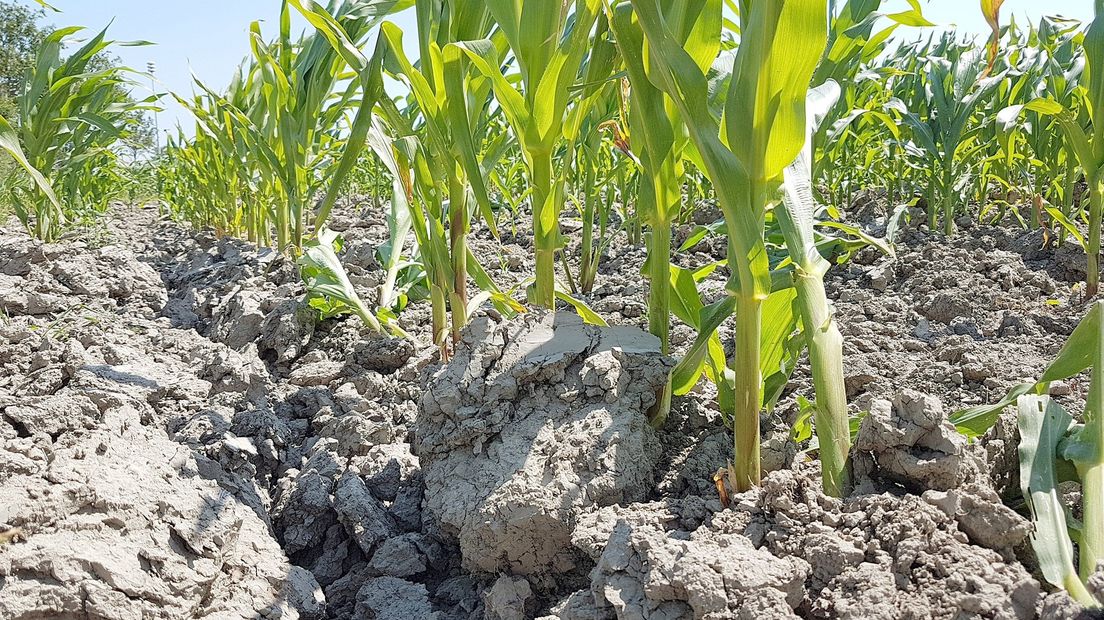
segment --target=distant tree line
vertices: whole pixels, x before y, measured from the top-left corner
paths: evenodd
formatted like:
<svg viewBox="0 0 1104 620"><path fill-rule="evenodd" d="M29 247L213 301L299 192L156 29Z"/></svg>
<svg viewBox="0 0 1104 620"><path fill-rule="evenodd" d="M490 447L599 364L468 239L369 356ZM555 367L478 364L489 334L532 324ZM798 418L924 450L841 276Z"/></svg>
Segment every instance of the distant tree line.
<svg viewBox="0 0 1104 620"><path fill-rule="evenodd" d="M39 23L44 19L44 12L39 8L29 8L17 2L6 0L0 0L0 115L10 119L16 116L15 100L23 83L25 72L33 63L37 47L49 31Z"/></svg>

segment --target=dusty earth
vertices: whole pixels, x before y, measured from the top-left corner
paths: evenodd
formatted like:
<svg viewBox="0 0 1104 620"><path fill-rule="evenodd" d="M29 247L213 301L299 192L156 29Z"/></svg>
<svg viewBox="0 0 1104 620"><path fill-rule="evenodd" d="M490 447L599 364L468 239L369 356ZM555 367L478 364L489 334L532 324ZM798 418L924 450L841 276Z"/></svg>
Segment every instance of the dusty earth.
<svg viewBox="0 0 1104 620"><path fill-rule="evenodd" d="M732 447L706 385L675 401L668 426L655 432L643 420L672 363L645 332L643 248L613 243L589 301L614 327L585 326L572 312L532 313L508 321L492 311L478 313L450 363L442 366L427 341L428 308L416 303L400 319L417 343L369 333L354 319L315 320L292 262L277 253L182 228L147 210L119 207L101 232L43 246L13 228L0 231L0 618L378 618L382 619L659 618L1087 618L1091 615L1045 584L1034 567L1018 492L1015 424L1006 417L983 439L970 445L945 420L953 409L997 399L1010 385L1035 376L1060 347L1083 311L1074 289L1084 264L1073 246L1044 250L1040 235L969 224L952 243L914 227L903 231L894 258L866 249L830 274L829 288L846 341L847 386L854 413L867 412L854 445L855 492L841 501L821 494L816 461L789 438L799 396L813 396L803 365L764 424L764 485L721 506L712 478ZM345 259L354 284L370 292L383 276L373 253L386 234L386 222L348 205L332 223L347 238ZM524 236L497 241L478 230L472 244L500 285L515 285L532 270ZM698 266L723 254L721 242L708 238L678 260ZM1076 409L1088 383L1073 380L1052 390ZM694 334L681 324L672 333L677 355ZM876 235L886 218L875 210L862 218ZM1104 574L1089 585L1104 594ZM723 269L707 287L719 292Z"/></svg>

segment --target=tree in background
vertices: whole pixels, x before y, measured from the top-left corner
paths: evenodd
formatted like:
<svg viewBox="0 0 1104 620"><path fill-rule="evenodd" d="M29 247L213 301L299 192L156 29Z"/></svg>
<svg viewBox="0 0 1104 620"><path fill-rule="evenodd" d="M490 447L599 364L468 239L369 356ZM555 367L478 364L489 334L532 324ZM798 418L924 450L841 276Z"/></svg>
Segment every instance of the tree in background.
<svg viewBox="0 0 1104 620"><path fill-rule="evenodd" d="M15 115L14 101L22 85L26 71L34 60L36 50L47 32L37 24L44 16L43 10L29 8L11 0L0 0L0 115L12 119Z"/></svg>
<svg viewBox="0 0 1104 620"><path fill-rule="evenodd" d="M131 204L139 204L157 200L158 153L156 128L152 116L141 110L136 110L130 113L133 119L128 134L119 141L115 148L119 156L121 192L119 198Z"/></svg>

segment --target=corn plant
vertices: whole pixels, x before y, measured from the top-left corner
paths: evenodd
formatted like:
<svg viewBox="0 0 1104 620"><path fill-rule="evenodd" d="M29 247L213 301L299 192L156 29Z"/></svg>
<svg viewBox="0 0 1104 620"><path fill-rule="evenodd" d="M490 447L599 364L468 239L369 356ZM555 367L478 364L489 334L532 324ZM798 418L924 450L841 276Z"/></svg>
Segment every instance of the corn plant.
<svg viewBox="0 0 1104 620"><path fill-rule="evenodd" d="M517 236L518 232L517 224L519 215L524 204L530 197L532 188L526 185L524 175L524 162L519 157L508 156L504 157L502 163L489 170L488 179L496 194L497 199L508 208L511 218L510 230L512 235Z"/></svg>
<svg viewBox="0 0 1104 620"><path fill-rule="evenodd" d="M645 60L648 54L644 34L630 4L624 3L616 7L610 20L618 40L631 88L629 106L629 144L641 168L642 177L636 196L637 209L642 221L648 228L647 246L648 256L644 270L649 282L648 329L660 339L662 353L668 353L671 306L671 234L673 222L682 211L684 162L690 138L676 104L657 84L659 76L650 76ZM710 9L708 0L662 4L661 20L672 27L672 41L687 51L699 74L707 71L720 49L721 12ZM661 425L669 411L671 391L668 385L650 416L653 425Z"/></svg>
<svg viewBox="0 0 1104 620"><path fill-rule="evenodd" d="M388 239L379 250L381 257L381 264L386 270L384 281L380 286L378 303L381 309L400 310L406 303L401 297L403 293L396 288L401 269L414 265L404 265L402 251L413 226L411 203L413 192L410 176L410 169L402 167L396 154L391 137L387 135L381 123L374 119L373 127L370 129L367 141L374 156L374 162L387 171L391 178L391 197L387 210Z"/></svg>
<svg viewBox="0 0 1104 620"><path fill-rule="evenodd" d="M1044 577L1055 586L1065 589L1079 603L1092 607L1101 606L1084 584L1095 572L1104 554L1104 410L1104 303L1097 300L1082 320L1032 393L1019 395L1016 400L1021 441L1019 448L1022 493L1031 511L1035 529L1031 541ZM1075 424L1071 415L1046 394L1047 378L1054 376L1071 376L1091 369L1091 383L1082 424ZM1059 472L1075 470L1082 492L1082 520L1078 523L1069 521L1058 488ZM1078 532L1078 568L1074 567L1071 531Z"/></svg>
<svg viewBox="0 0 1104 620"><path fill-rule="evenodd" d="M872 72L859 76L841 92L842 105L836 105L834 110L846 110L845 114L839 116L831 112L817 130L813 140L819 156L813 158L813 177L821 183L824 197L833 205L850 205L855 190L859 187L885 186L890 204L899 201L898 194L905 192L902 187L906 158L900 156L903 149L901 119L905 111L900 101L893 98L885 89L880 75Z"/></svg>
<svg viewBox="0 0 1104 620"><path fill-rule="evenodd" d="M912 111L926 108L924 60L930 53L931 40L908 43L877 59L850 81L843 83L842 105L837 108L842 115L834 121L830 119L822 125L816 140L821 150L813 165L815 178L825 184L831 204L850 205L852 196L858 188L884 187L891 205L909 201L927 181L919 178L928 168L924 151L912 139L905 117Z"/></svg>
<svg viewBox="0 0 1104 620"><path fill-rule="evenodd" d="M576 279L567 278L573 292L590 293L593 289L600 259L609 227L609 215L614 192L607 190L609 184L608 179L599 181L598 176L608 170L611 166L602 166L604 156L602 135L596 131L580 143L576 156L577 168L574 174L574 184L582 195L578 200L581 231L579 254L580 261L579 272ZM595 229L597 225L598 231L598 244L595 243Z"/></svg>
<svg viewBox="0 0 1104 620"><path fill-rule="evenodd" d="M716 317L735 313L735 361L730 367L735 457L729 474L736 490L746 490L760 481L759 417L762 395L762 375L759 367L763 303L771 291L770 266L763 237L766 209L780 186L783 169L793 161L805 142L805 96L810 78L826 45L827 6L819 0L764 1L744 4L740 25L743 38L737 51L720 121L709 108L709 81L692 56L672 34L680 30L666 19L671 3L653 0L632 0L650 51L654 79L676 104L714 188L724 215L728 235L729 297L702 311L704 331L716 331ZM719 0L704 3L701 10L721 12Z"/></svg>
<svg viewBox="0 0 1104 620"><path fill-rule="evenodd" d="M47 209L52 208L57 213L63 213L63 209L49 182L38 169L33 166L27 158L20 144L16 130L0 115L0 148L7 152L31 179L37 189L49 202Z"/></svg>
<svg viewBox="0 0 1104 620"><path fill-rule="evenodd" d="M962 200L972 167L977 164L978 154L983 146L976 136L978 129L971 121L977 107L1001 82L1003 75L982 77L987 67L980 51L971 50L964 53L953 53L949 56L935 56L928 59L927 88L930 99L926 118L922 119L918 112L911 112L904 117L912 132L913 138L924 154L929 175L928 222L930 228L935 231L940 215L943 221L943 232L950 237L954 232L955 206ZM946 37L937 53L953 48L953 42Z"/></svg>
<svg viewBox="0 0 1104 620"><path fill-rule="evenodd" d="M16 159L21 171L28 173L34 183L28 188L15 176L9 177L3 185L19 219L34 235L43 240L54 240L69 222L104 210L110 197L118 190L117 153L111 148L128 134L137 121L135 111L152 108L153 98L138 103L130 99L125 88L131 83L127 69L115 65L102 54L113 42L106 39L106 30L97 33L64 59L60 53L82 28L69 27L56 30L44 39L17 101L18 124L14 128L8 120L0 119L0 146Z"/></svg>
<svg viewBox="0 0 1104 620"><path fill-rule="evenodd" d="M334 20L314 3L291 1L332 40L362 77L364 92L350 142L359 147L363 139L358 130L377 105L392 134L393 146L376 139L372 147L396 180L394 195L409 209L408 220L417 240L430 285L434 339L446 360L450 350L445 338L450 332L454 343L474 309L489 297L511 311L513 303L493 284L472 255L466 241L474 212L478 209L494 233L494 220L477 146L489 126L485 114L491 86L468 69L468 63L457 42L486 36L491 28L490 16L480 2L445 4L421 0L416 3L419 16L419 48L423 57L418 68L408 59L402 46L403 31L390 22L383 22L373 60L366 59ZM391 74L410 87L410 106L404 111L382 94L382 71L389 65ZM467 285L469 274L485 292L469 300ZM331 203L342 185L335 182L322 205L325 210ZM347 151L339 165L343 179L353 157Z"/></svg>
<svg viewBox="0 0 1104 620"><path fill-rule="evenodd" d="M248 157L248 153L265 153L264 162L272 162L276 156L258 137L249 133L250 125L232 103L212 95L196 97L189 109L196 118L196 135L191 141L180 135L168 142L162 179L163 198L174 214L196 225L214 229L217 235L237 235L262 245L271 245L271 213L280 197L270 175L263 174L271 167L261 164L262 157Z"/></svg>
<svg viewBox="0 0 1104 620"><path fill-rule="evenodd" d="M423 51L420 70L415 68L402 50L401 32L394 24L384 23L382 33L398 66L398 76L407 82L418 113L425 124L422 140L415 138L415 129L409 118L392 113L389 120L401 136L411 136L419 147L414 158L414 182L421 212L416 214L415 230L430 277L436 317L440 318L446 304L450 309L452 338L455 343L469 315L467 286L468 268L467 236L473 211L468 195L480 196L486 221L494 226L470 127L470 117L465 105L470 89L466 83L462 56L456 48L446 48L453 41L480 37L490 29L489 17L484 10L476 19L465 22L474 26L474 30L449 33L445 28L437 31L443 35L451 35L451 40L432 40L428 38L433 31L428 24L420 27L420 47ZM446 324L435 325L435 342L444 347ZM471 94L480 113L489 90ZM423 14L427 11L428 3L421 2L418 7ZM450 24L445 15L440 23Z"/></svg>
<svg viewBox="0 0 1104 620"><path fill-rule="evenodd" d="M891 35L902 25L920 27L935 25L924 17L918 0L909 0L909 10L886 14L878 12L883 0L846 0L838 12L832 11L826 50L813 75L812 84L816 86L831 80L845 86L851 81L865 63L871 62L881 55ZM887 18L891 23L882 28L883 18ZM875 26L881 27L875 32Z"/></svg>
<svg viewBox="0 0 1104 620"><path fill-rule="evenodd" d="M1094 297L1099 289L1100 268L1099 261L1101 237L1101 219L1104 214L1104 131L1104 123L1096 122L1104 101L1104 0L1095 2L1095 17L1084 34L1083 43L1085 56L1084 85L1076 91L1082 100L1074 110L1051 97L1037 98L1019 108L1014 108L1012 112L1028 111L1053 117L1056 121L1067 149L1075 155L1088 185L1089 201L1087 238L1082 236L1074 225L1065 226L1085 249L1087 261L1085 297Z"/></svg>
<svg viewBox="0 0 1104 620"><path fill-rule="evenodd" d="M1059 241L1063 240L1074 219L1074 184L1079 173L1074 155L1065 146L1057 120L1053 116L1022 108L1032 99L1048 96L1070 109L1078 109L1078 88L1084 65L1080 48L1074 44L1073 26L1044 17L1038 28L1032 27L1026 37L1011 29L1004 56L1011 67L1007 84L1002 84L991 108L995 121L995 141L1000 147L987 161L984 179L997 182L1007 197L1003 202L1003 208L1016 210L1011 197L1022 190L1029 195L1031 203L1031 226L1041 226L1046 214L1064 227L1059 227ZM980 189L986 191L989 183L985 182ZM988 211L987 206L982 208L982 217Z"/></svg>
<svg viewBox="0 0 1104 620"><path fill-rule="evenodd" d="M839 86L830 81L809 92L807 107L807 137L804 146L793 163L785 169L782 200L775 213L794 266L792 277L811 367L815 393L815 421L825 493L841 497L849 485L847 461L850 444L850 436L843 366L843 339L833 316L832 307L824 288L824 277L831 264L821 255L814 230L816 205L812 189L813 136L817 127L839 98Z"/></svg>
<svg viewBox="0 0 1104 620"><path fill-rule="evenodd" d="M559 226L559 218L565 199L566 172L555 173L553 162L555 152L563 143L572 91L587 51L590 34L598 15L599 0L530 0L524 3L513 0L488 0L486 4L516 61L519 77L520 91L503 72L504 64L501 52L492 41L469 41L456 44L465 52L479 72L491 82L497 102L508 120L521 148L532 189L531 197L535 246L536 276L529 300L539 307L552 308L556 297L555 264L556 253L562 242ZM575 112L579 123L586 114Z"/></svg>
<svg viewBox="0 0 1104 620"><path fill-rule="evenodd" d="M616 181L626 166L635 164L622 147L628 148L616 119L603 120L604 116L595 114L582 128L583 137L579 142L573 179L573 193L581 195L579 209L581 228L579 248L579 271L571 290L587 294L593 291L601 258L622 228L623 222L615 222L612 217L616 200L620 198ZM612 128L612 139L606 131Z"/></svg>
<svg viewBox="0 0 1104 620"><path fill-rule="evenodd" d="M251 57L238 73L224 93L219 93L195 79L199 93L194 99L176 98L197 117L196 142L181 149L169 148L168 157L183 159L179 167L198 185L218 188L205 219L226 227L229 234L244 234L254 241L268 243L270 234L275 236L275 245L286 251L296 251L313 230L322 230L332 205L331 188L336 177L345 178L356 160L341 165L346 152L362 153L367 121L362 114L359 128L348 125L348 117L356 112L364 89L357 70L351 67L345 49L332 46L328 33L317 28L295 40L291 33L292 9L312 15L315 3L283 1L275 40L265 40L258 21L250 26ZM341 29L349 47L354 49L371 35L385 16L413 5L412 0L332 0L324 11L332 23ZM170 202L180 203L176 195L168 194ZM321 198L316 215L310 213Z"/></svg>
<svg viewBox="0 0 1104 620"><path fill-rule="evenodd" d="M306 288L308 305L318 311L323 319L329 318L347 313L356 314L366 325L379 332L381 327L376 317L362 300L347 276L338 257L342 244L340 237L334 232L324 229L317 236L316 240L305 247L303 253L297 261Z"/></svg>
<svg viewBox="0 0 1104 620"><path fill-rule="evenodd" d="M613 183L621 167L632 161L620 122L625 115L624 91L617 88L619 81L606 79L616 59L617 49L611 38L607 19L601 19L593 41L593 49L586 63L580 95L587 103L574 109L568 120L575 148L570 178L571 183L570 199L577 201L581 220L580 263L578 279L571 278L565 253L561 251L567 280L573 292L589 293L593 289L600 259L612 237L610 217L616 193ZM565 156L564 166L572 164ZM596 225L599 236L595 240Z"/></svg>
<svg viewBox="0 0 1104 620"><path fill-rule="evenodd" d="M266 45L256 24L250 30L257 71L266 78L260 84L272 84L275 88L261 88L256 91L254 104L267 110L258 128L276 148L287 205L279 205L276 212L277 236L283 247L288 240L297 247L303 239L304 207L312 204L318 189L315 172L328 164L332 148L341 147L341 140L331 131L349 111L355 94L355 79L335 99L333 95L348 61L330 41L331 33L319 29L293 46L290 36L290 7L294 6L309 19L316 14L302 9L304 3L284 2L280 23L280 35L276 45ZM377 0L356 2L331 3L329 14L334 15L332 23L339 25L350 43L363 40L386 15L410 7L410 0ZM320 230L328 216L330 203L324 203L315 217L314 228Z"/></svg>

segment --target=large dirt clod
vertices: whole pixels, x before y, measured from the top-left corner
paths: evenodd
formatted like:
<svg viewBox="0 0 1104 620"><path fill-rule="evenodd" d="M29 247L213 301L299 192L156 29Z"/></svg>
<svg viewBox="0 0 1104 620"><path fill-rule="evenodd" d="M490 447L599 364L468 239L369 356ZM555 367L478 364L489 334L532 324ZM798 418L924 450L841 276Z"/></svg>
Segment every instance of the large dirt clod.
<svg viewBox="0 0 1104 620"><path fill-rule="evenodd" d="M41 471L5 478L0 486L0 521L23 529L27 541L5 547L0 554L0 618L50 618L58 620L93 618L253 618L261 610L270 618L320 617L324 608L321 589L308 571L291 565L259 515L216 484L199 476L201 466L186 448L169 440L163 432L142 426L138 409L128 406L106 410L107 428L83 434L66 434L49 448L50 460L40 464Z"/></svg>
<svg viewBox="0 0 1104 620"><path fill-rule="evenodd" d="M447 533L458 538L465 568L484 573L505 572L529 577L540 587L559 574L580 572L569 538L578 515L595 507L641 499L649 488L660 447L644 416L664 384L672 362L658 353L658 340L634 328L601 328L584 324L576 314L537 312L500 325L479 318L467 329L452 361L433 377L423 398L416 428L416 449L423 468L427 490L426 507Z"/></svg>
<svg viewBox="0 0 1104 620"><path fill-rule="evenodd" d="M955 517L917 496L888 494L856 495L841 501L824 496L815 480L815 467L800 471L789 470L771 473L760 488L737 497L736 511L746 513L746 537L777 556L797 556L811 565L810 592L801 609L804 617L881 619L981 617L1019 619L1032 618L1041 599L1040 585L1020 563L1003 558L998 552L972 543Z"/></svg>
<svg viewBox="0 0 1104 620"><path fill-rule="evenodd" d="M879 490L888 485L900 485L911 491L918 492L928 489L945 491L958 487L968 479L978 477L985 465L967 450L967 440L948 422L941 402L937 398L906 389L899 393L893 401L873 400L869 414L864 418L854 444L854 477L858 490Z"/></svg>

